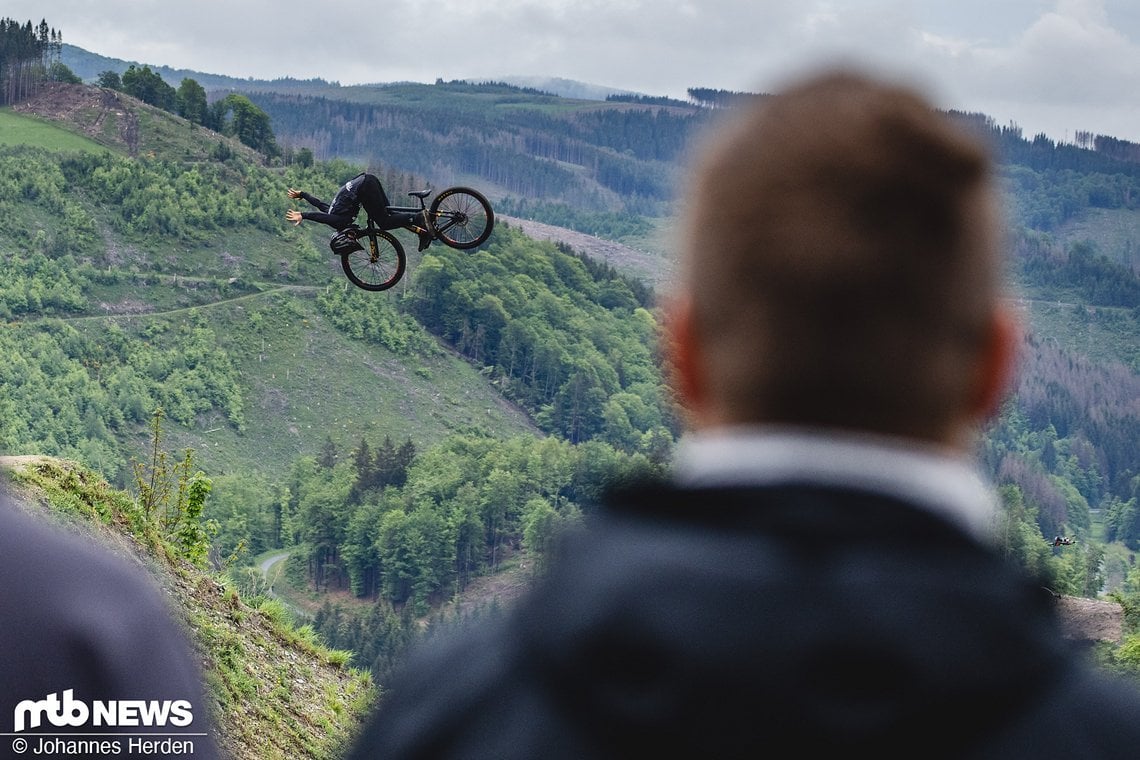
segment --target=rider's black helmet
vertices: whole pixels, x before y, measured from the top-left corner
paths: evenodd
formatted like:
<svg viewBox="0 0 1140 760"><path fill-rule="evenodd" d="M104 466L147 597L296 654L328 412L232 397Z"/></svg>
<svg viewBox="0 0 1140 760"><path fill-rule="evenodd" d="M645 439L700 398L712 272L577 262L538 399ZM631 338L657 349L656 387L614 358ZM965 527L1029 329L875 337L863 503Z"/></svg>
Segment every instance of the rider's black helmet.
<svg viewBox="0 0 1140 760"><path fill-rule="evenodd" d="M338 255L343 255L358 251L364 250L351 230L347 229L338 232L331 238L329 244L332 251Z"/></svg>

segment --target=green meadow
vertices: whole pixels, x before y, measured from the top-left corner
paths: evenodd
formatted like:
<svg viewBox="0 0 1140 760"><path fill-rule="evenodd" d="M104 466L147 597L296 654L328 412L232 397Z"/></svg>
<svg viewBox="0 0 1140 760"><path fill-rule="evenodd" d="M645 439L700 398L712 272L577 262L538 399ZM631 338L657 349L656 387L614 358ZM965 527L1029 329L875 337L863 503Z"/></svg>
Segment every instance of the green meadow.
<svg viewBox="0 0 1140 760"><path fill-rule="evenodd" d="M0 108L0 145L29 145L56 151L78 151L101 152L108 149L92 140L61 128L38 118L19 114L8 108Z"/></svg>

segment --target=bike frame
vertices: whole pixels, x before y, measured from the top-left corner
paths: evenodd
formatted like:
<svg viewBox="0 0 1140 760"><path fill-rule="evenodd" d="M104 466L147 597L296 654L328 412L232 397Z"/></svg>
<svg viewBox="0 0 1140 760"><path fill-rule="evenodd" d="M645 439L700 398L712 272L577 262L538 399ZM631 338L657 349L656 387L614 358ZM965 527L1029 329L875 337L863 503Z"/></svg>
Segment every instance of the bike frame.
<svg viewBox="0 0 1140 760"><path fill-rule="evenodd" d="M440 239L440 229L436 224L437 220L432 216L443 216L443 213L431 214L426 199L432 191L414 191L409 193L419 201L419 206L403 205L390 205L385 207L388 214L407 214L411 217L408 222L391 227L379 227L369 216L368 225L377 229L391 230L396 229L405 229L417 234L421 230L413 223L416 217L422 212L427 224L427 229L434 239ZM441 230L448 229L446 225Z"/></svg>
<svg viewBox="0 0 1140 760"><path fill-rule="evenodd" d="M371 217L367 217L367 227L379 230L389 231L396 229L404 229L414 232L419 232L418 227L413 224L414 217L422 212L428 223L428 230L434 238L439 238L436 229L428 211L426 199L432 192L425 189L425 191L413 191L409 193L419 201L419 206L389 205L384 208L391 215L407 214L411 217L403 224L395 224L389 227L381 227Z"/></svg>

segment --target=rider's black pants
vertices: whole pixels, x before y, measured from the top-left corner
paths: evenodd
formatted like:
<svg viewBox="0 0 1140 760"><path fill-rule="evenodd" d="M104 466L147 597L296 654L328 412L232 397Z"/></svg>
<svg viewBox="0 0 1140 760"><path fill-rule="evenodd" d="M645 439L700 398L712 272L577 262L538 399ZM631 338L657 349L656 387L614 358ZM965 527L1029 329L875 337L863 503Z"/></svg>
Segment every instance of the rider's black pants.
<svg viewBox="0 0 1140 760"><path fill-rule="evenodd" d="M372 174L366 174L357 189L357 198L367 214L376 224L380 229L391 229L401 227L413 220L415 215L406 213L390 214L387 209L391 204L378 178Z"/></svg>

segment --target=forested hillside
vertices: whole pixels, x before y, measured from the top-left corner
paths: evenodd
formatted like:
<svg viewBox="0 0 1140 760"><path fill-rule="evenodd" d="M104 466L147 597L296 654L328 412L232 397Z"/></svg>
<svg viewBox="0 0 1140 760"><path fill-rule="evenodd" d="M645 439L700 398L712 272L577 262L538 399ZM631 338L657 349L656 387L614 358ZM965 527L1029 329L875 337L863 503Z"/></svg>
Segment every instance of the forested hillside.
<svg viewBox="0 0 1140 760"><path fill-rule="evenodd" d="M79 129L111 149L82 151L11 147L0 150L0 312L6 320L0 450L76 457L123 484L159 408L169 443L191 449L214 486L207 508L216 559L285 547L299 585L359 598L367 604L326 609L315 624L381 674L419 626L413 619L461 590L474 578L523 555L535 566L555 529L587 518L598 492L610 482L664 466L679 430L659 365L655 293L637 278L563 245L534 241L504 223L481 249L464 253L436 246L413 258L403 283L381 295L348 286L319 229L284 225L288 186L324 195L365 165L380 175L394 198L413 188L465 182L487 191L499 210L642 244L666 224L679 191L684 151L712 114L707 106L633 98L590 103L500 84L387 85L364 88L250 82L244 92L271 117L279 154L246 152L222 135L117 93L115 102L136 118L140 151L125 150L114 135ZM1024 136L978 115L960 115L990 135L1001 158L1010 219L1011 277L1029 324L1017 391L983 441L983 462L1004 490L1006 550L1063 592L1094 595L1104 587L1137 591L1123 547L1140 549L1140 384L1137 163L1129 145L1090 135L1081 147ZM1081 536L1073 551L1054 553L1044 539L1062 533ZM155 142L147 124L174 126L179 141ZM84 119L56 107L57 124L73 128Z"/></svg>
<svg viewBox="0 0 1140 760"><path fill-rule="evenodd" d="M986 460L996 478L1033 491L1043 533L1090 529L1090 512L1104 507L1110 536L1140 538L1135 502L1140 461L1130 442L1140 439L1138 320L1140 316L1140 183L1140 147L1107 136L1079 135L1079 144L1058 144L1040 135L1027 140L1015 126L1001 127L982 114L955 114L987 137L1000 159L1010 224L1011 276L1029 323L1017 396L987 439ZM699 105L631 99L588 104L506 86L441 81L435 84L344 88L339 98L254 92L250 97L274 116L284 141L307 145L319 155L356 154L366 145L383 145L386 151L373 162L489 182L503 193L501 204L518 215L549 220L611 236L636 238L667 209L681 185L678 172L689 143L712 116ZM488 295L503 296L499 286L470 290L470 281L482 272L463 273L464 293L451 293L448 270L425 267L419 277L432 279L431 293L449 293L436 307L426 308L421 296L408 307L430 330L449 339L468 355L506 372L505 391L518 394L511 355L517 330L502 331L503 316L490 313ZM577 441L580 423L591 429L600 421L579 419L557 431ZM601 376L577 373L578 388L588 392ZM608 229L598 219L603 208L614 220ZM475 308L469 293L478 293L485 305ZM1091 231L1085 224L1095 217L1103 222ZM612 171L611 159L625 168Z"/></svg>
<svg viewBox="0 0 1140 760"><path fill-rule="evenodd" d="M338 98L250 91L250 100L270 115L281 144L312 151L318 158L340 157L375 166L385 166L430 179L438 186L475 181L491 195L502 213L520 215L609 236L637 235L645 232L645 218L666 215L678 182L678 163L697 124L706 121L706 111L679 102L667 107L573 101L542 93L499 84L474 85L464 82L441 82L431 86L409 84L370 88L345 88Z"/></svg>

